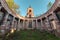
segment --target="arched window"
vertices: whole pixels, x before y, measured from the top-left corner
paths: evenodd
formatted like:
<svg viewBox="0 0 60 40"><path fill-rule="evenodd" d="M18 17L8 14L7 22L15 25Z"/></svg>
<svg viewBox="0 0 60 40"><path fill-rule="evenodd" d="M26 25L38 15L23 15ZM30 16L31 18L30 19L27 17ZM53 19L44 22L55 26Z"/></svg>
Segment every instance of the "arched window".
<svg viewBox="0 0 60 40"><path fill-rule="evenodd" d="M28 11L31 12L31 10Z"/></svg>

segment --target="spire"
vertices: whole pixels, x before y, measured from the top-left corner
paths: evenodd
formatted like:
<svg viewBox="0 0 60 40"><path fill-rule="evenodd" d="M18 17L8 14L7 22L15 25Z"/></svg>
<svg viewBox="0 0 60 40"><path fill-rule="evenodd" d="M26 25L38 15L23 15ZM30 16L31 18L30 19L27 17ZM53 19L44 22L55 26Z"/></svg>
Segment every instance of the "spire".
<svg viewBox="0 0 60 40"><path fill-rule="evenodd" d="M31 5L28 7L31 8Z"/></svg>
<svg viewBox="0 0 60 40"><path fill-rule="evenodd" d="M33 9L30 5L27 10L27 14L26 17L34 17L33 10Z"/></svg>

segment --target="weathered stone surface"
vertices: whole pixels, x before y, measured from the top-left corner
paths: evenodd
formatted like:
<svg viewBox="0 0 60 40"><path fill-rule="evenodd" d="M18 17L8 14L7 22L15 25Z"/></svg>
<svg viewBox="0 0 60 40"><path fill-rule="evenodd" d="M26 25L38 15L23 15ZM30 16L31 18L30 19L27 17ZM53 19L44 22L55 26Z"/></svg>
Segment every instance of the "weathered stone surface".
<svg viewBox="0 0 60 40"><path fill-rule="evenodd" d="M2 25L6 25L2 28L5 28L0 30L7 30L6 27L8 27L8 31L9 30L14 29L14 30L18 30L19 32L19 29L33 29L38 29L42 31L43 29L43 31L47 31L51 33L53 33L58 36L59 34L60 36L60 12L59 14L60 10L60 5L59 7L60 3L60 0L56 0L52 7L50 8L52 9L50 9L44 14L38 17L30 17L31 18L27 17L24 17L20 16L17 14L15 13L17 12L15 12L9 8L5 0L0 0L0 13L3 12L4 17L3 15L1 22L0 23L1 23L0 27L1 29ZM29 27L29 25L30 19L32 23L32 27L30 28ZM14 16L11 18L14 20L10 21L12 19L9 17L9 15ZM9 14L8 16L4 14ZM33 16L33 14L31 15ZM3 9L4 10L2 10L2 9ZM7 17L6 18L6 16L7 16ZM8 26L8 25L9 25L10 26Z"/></svg>

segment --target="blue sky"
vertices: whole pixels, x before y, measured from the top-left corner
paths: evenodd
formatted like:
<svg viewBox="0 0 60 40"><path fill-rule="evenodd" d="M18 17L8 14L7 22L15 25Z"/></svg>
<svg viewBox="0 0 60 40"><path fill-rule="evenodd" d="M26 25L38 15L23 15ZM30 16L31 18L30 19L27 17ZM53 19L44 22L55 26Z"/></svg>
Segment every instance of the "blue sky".
<svg viewBox="0 0 60 40"><path fill-rule="evenodd" d="M20 15L22 16L26 16L27 12L27 7L28 9L31 4L31 8L32 7L34 11L34 15L36 16L44 13L47 11L47 4L50 2L54 3L56 1L54 0L14 0L16 4L20 6L19 11L20 9Z"/></svg>

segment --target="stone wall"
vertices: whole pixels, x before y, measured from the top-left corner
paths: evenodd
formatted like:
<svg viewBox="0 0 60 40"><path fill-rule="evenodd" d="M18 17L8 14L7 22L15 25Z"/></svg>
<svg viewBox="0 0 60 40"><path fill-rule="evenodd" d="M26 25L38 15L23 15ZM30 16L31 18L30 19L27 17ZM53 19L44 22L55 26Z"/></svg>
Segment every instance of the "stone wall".
<svg viewBox="0 0 60 40"><path fill-rule="evenodd" d="M11 10L6 3L5 0L0 0L1 3L0 3L0 16L2 17L0 18L0 29L2 34L3 33L4 34L5 32L10 32L12 28L13 30L16 30L19 31L20 29L39 29L40 31L48 31L49 33L52 33L55 34L56 36L60 36L60 20L58 18L56 14L57 14L57 12L59 12L60 11L60 5L59 4L60 4L60 0L56 0L52 7L51 7L52 8L45 13L46 13L38 17L33 17L33 18L26 18L26 17L17 16L18 14L15 13L15 12ZM30 21L32 22L30 23ZM31 26L29 26L31 24ZM7 31L7 30L9 30ZM2 4L1 4L2 3ZM59 14L60 15L60 14Z"/></svg>

